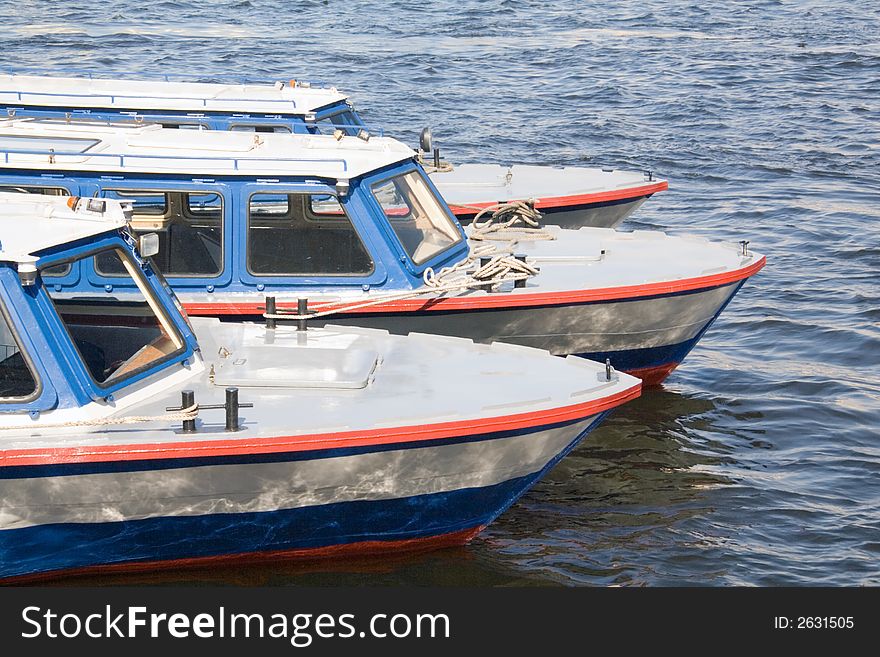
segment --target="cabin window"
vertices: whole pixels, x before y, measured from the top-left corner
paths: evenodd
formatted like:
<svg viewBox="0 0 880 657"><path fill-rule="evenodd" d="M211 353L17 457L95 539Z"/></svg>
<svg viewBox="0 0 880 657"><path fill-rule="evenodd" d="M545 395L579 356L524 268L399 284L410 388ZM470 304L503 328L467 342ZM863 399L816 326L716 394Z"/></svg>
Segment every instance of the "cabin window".
<svg viewBox="0 0 880 657"><path fill-rule="evenodd" d="M15 334L8 320L5 310L0 315L0 402L14 401L23 399L34 395L37 390L37 381L21 349Z"/></svg>
<svg viewBox="0 0 880 657"><path fill-rule="evenodd" d="M344 219L345 217L342 207L337 198L332 195L324 195L316 194L310 196L309 213L309 219L314 220Z"/></svg>
<svg viewBox="0 0 880 657"><path fill-rule="evenodd" d="M245 132L268 133L290 133L291 131L290 127L285 125L277 125L237 124L230 127L230 131Z"/></svg>
<svg viewBox="0 0 880 657"><path fill-rule="evenodd" d="M373 261L337 197L325 194L285 193L256 193L249 199L247 260L249 272L256 275L286 275L297 276L320 275L365 275L374 271ZM331 203L339 210L332 223L317 223L311 211L313 202Z"/></svg>
<svg viewBox="0 0 880 657"><path fill-rule="evenodd" d="M35 194L51 196L69 196L70 192L66 189L61 187L47 186L23 185L0 185L0 191L5 192L13 192Z"/></svg>
<svg viewBox="0 0 880 657"><path fill-rule="evenodd" d="M216 192L163 191L117 189L103 191L106 197L133 201L132 229L137 233L154 232L159 236L159 253L153 257L154 264L164 275L174 277L215 277L223 271L223 232L224 200L221 194ZM106 261L96 258L96 272L106 276L121 276L125 274L114 259Z"/></svg>
<svg viewBox="0 0 880 657"><path fill-rule="evenodd" d="M112 269L123 271L135 292L135 297L122 301L66 294L46 288L58 314L90 375L101 386L112 385L145 371L183 352L185 345L183 338L160 305L144 278L138 265L122 249L108 249L96 255L99 261L112 264Z"/></svg>
<svg viewBox="0 0 880 657"><path fill-rule="evenodd" d="M160 124L162 128L170 129L191 130L210 130L209 126L207 124L195 122L161 122Z"/></svg>
<svg viewBox="0 0 880 657"><path fill-rule="evenodd" d="M71 265L68 263L60 265L46 268L40 274L45 278L57 278L67 276L71 270Z"/></svg>
<svg viewBox="0 0 880 657"><path fill-rule="evenodd" d="M461 235L455 222L450 218L441 202L432 191L421 173L417 171L411 171L373 185L372 190L374 196L381 206L391 226L403 247L414 263L419 264L424 262L462 240Z"/></svg>
<svg viewBox="0 0 880 657"><path fill-rule="evenodd" d="M362 125L360 121L353 112L345 110L322 118L315 123L318 133L323 134L332 134L337 129L343 129L349 135L355 135Z"/></svg>

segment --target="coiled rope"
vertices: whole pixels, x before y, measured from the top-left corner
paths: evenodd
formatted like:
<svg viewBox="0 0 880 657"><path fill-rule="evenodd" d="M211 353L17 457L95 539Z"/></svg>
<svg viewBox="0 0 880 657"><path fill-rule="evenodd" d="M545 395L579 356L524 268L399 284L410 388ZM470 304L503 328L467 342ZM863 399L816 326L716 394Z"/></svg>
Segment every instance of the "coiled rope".
<svg viewBox="0 0 880 657"><path fill-rule="evenodd" d="M429 160L424 157L429 154L419 151L418 161L427 174L440 173L447 173L453 171L454 168L451 162L440 160L439 165L435 165L433 159Z"/></svg>
<svg viewBox="0 0 880 657"><path fill-rule="evenodd" d="M556 237L541 226L542 213L535 208L533 199L525 201L518 200L498 204L480 209L471 223L470 239L476 241L506 241L510 242L525 241L556 240ZM492 213L487 219L481 220L485 215Z"/></svg>
<svg viewBox="0 0 880 657"><path fill-rule="evenodd" d="M447 173L453 171L454 168L452 164L446 161L441 161L437 167L432 163L422 160L420 163L427 174L440 173Z"/></svg>
<svg viewBox="0 0 880 657"><path fill-rule="evenodd" d="M503 282L519 280L538 274L539 270L535 267L509 253L497 253L497 247L492 244L484 244L472 249L467 259L450 267L445 267L435 273L432 268L427 268L423 274L423 280L427 286L437 289L445 285L460 284L464 289L476 287L497 290ZM489 259L485 264L478 264L476 260ZM477 267L472 271L467 271L472 267Z"/></svg>

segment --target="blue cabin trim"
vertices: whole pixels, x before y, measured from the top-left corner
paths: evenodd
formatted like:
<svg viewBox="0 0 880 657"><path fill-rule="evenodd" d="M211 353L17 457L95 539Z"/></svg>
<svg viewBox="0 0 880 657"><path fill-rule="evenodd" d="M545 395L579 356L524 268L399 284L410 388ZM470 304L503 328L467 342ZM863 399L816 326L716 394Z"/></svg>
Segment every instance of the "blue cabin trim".
<svg viewBox="0 0 880 657"><path fill-rule="evenodd" d="M409 275L421 284L424 271L430 267L435 270L458 262L468 255L469 249L465 232L458 220L444 200L440 204L447 216L456 228L462 241L452 245L434 256L428 261L419 264L415 263L403 247L390 225L380 205L370 190L373 185L388 180L392 177L421 169L413 160L405 164L384 168L362 177L358 182L365 192L362 197L368 199L368 207L364 208L368 213L382 218L375 224L382 232L385 242L393 245L398 261L403 263ZM442 197L428 175L423 175L424 179L435 196L441 201Z"/></svg>
<svg viewBox="0 0 880 657"><path fill-rule="evenodd" d="M467 257L469 250L464 232L427 175L422 176L441 202L441 206L462 239L423 263L416 264L408 255L388 222L388 218L370 191L371 185L396 175L423 170L414 160L406 160L350 180L348 193L341 197L336 194L335 180L301 176L280 176L276 178L237 175L199 178L184 174L154 173L110 173L73 171L44 174L28 169L0 169L0 187L49 187L61 189L72 195L88 197L105 195L108 190L124 191L129 190L202 193L218 193L223 200L222 270L218 275L167 276L168 283L180 292L197 292L328 291L350 288L398 290L415 289L423 285L423 273L429 267L435 270L456 263ZM278 275L251 274L247 266L248 203L250 195L259 191L326 194L337 196L359 238L373 260L374 269L368 274ZM92 262L77 262L65 276L48 278L45 283L68 291L104 289L109 295L126 287L119 279L96 272Z"/></svg>
<svg viewBox="0 0 880 657"><path fill-rule="evenodd" d="M18 413L23 411L36 412L50 410L57 407L78 406L75 391L68 389L56 389L54 381L64 382L63 370L53 357L53 351L42 332L33 328L38 325L38 320L33 312L33 303L38 291L35 286L22 287L16 266L12 263L2 262L0 266L0 311L7 321L24 359L36 382L36 391L25 399L7 399L0 402L0 414L13 412Z"/></svg>
<svg viewBox="0 0 880 657"><path fill-rule="evenodd" d="M347 101L339 101L313 111L314 121L307 121L303 114L274 113L238 113L219 111L194 112L183 110L118 109L104 108L72 108L68 109L48 106L22 106L9 103L0 103L0 110L10 116L63 119L69 118L88 119L111 122L128 121L141 121L145 123L158 123L196 125L213 130L230 130L237 126L278 126L298 134L315 134L321 132L318 123L324 122L345 112L351 119L347 122L335 121L324 127L338 127L351 136L356 134L359 128L365 128L381 137L384 132L381 128L367 125Z"/></svg>
<svg viewBox="0 0 880 657"><path fill-rule="evenodd" d="M73 405L83 405L89 401L108 400L115 393L131 385L149 378L176 365L189 363L198 347L196 337L176 306L172 293L162 283L161 276L154 272L150 264L139 259L132 246L133 239L128 238L124 230L50 248L39 253L38 268L51 267L73 258L88 258L78 264L95 262L89 255L110 248L117 248L127 253L140 266L145 282L168 319L179 332L184 344L179 352L143 370L110 385L101 385L92 378L84 363L46 290L41 285L29 299L33 320L43 327L46 334L51 337L48 353L53 354L56 360L63 380L70 382Z"/></svg>

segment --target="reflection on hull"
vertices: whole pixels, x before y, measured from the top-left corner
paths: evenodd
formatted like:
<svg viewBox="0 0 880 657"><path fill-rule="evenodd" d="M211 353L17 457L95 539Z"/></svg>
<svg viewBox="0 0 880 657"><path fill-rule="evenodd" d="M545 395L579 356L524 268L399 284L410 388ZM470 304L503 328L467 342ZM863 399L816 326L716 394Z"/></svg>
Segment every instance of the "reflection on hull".
<svg viewBox="0 0 880 657"><path fill-rule="evenodd" d="M609 360L616 369L641 377L646 385L658 385L678 366L745 282L739 281L728 285L706 289L633 300L612 300L571 305L506 309L481 309L458 311L427 311L416 313L376 314L356 314L331 318L327 323L382 328L397 333L421 332L470 338L479 342L508 342L547 350L556 355L576 355L601 362Z"/></svg>
<svg viewBox="0 0 880 657"><path fill-rule="evenodd" d="M60 465L47 468L11 468L0 482L0 499L5 510L0 537L0 578L16 581L101 570L176 568L242 560L249 562L283 558L311 559L401 550L412 551L463 544L500 515L591 431L608 411L583 418L539 427L460 437L439 445L415 442L388 450L388 445L277 454L206 458L180 463L160 459L126 464Z"/></svg>

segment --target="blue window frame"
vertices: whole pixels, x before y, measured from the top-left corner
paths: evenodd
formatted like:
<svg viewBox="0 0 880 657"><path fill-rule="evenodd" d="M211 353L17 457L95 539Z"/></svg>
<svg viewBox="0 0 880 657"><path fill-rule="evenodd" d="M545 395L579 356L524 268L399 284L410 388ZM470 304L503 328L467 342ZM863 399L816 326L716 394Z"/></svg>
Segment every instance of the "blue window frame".
<svg viewBox="0 0 880 657"><path fill-rule="evenodd" d="M32 393L23 397L8 397L0 400L0 413L33 412L49 410L58 406L58 394L53 383L52 373L58 374L58 369L52 358L52 348L41 331L26 329L36 323L31 306L35 299L23 290L15 266L8 263L1 263L0 270L0 322L4 322L8 331L6 337L11 339L5 346L14 350L4 349L2 355L7 358L15 356L19 363L7 363L17 367L26 366L35 380L35 387ZM17 348L18 354L12 353Z"/></svg>
<svg viewBox="0 0 880 657"><path fill-rule="evenodd" d="M40 395L42 386L30 356L22 347L18 333L7 310L4 301L0 297L0 406L10 404L19 406L38 399Z"/></svg>
<svg viewBox="0 0 880 657"><path fill-rule="evenodd" d="M381 226L387 240L394 245L402 262L404 262L412 275L420 277L427 267L437 268L459 260L467 255L469 249L463 229L424 171L414 163L402 166L366 177L362 182L362 186L368 190L369 203L375 213L382 217ZM430 192L437 205L431 212L442 212L444 216L443 221L436 217L432 221L447 222L445 230L454 231L459 237L443 248L429 249L429 256L419 257L417 240L406 237L404 228L422 230L417 224L396 226L391 224L396 220L394 212L386 212L387 208L376 197L374 190L396 179L415 173L424 184L424 189ZM404 220L407 215L400 215Z"/></svg>
<svg viewBox="0 0 880 657"><path fill-rule="evenodd" d="M182 289L211 288L227 285L232 279L232 270L227 264L227 250L233 224L232 217L234 188L224 183L159 180L124 180L102 181L101 195L106 197L134 200L134 214L131 224L135 233L155 232L160 237L160 252L153 260L160 272L169 279L173 286ZM126 286L127 282L119 278L119 272L99 262L85 267L88 280L94 286Z"/></svg>
<svg viewBox="0 0 880 657"><path fill-rule="evenodd" d="M38 269L55 266L63 262L78 261L81 265L93 261L95 254L114 248L128 263L130 274L138 280L129 286L140 291L144 301L132 301L130 292L124 301L76 291L65 293L44 289L37 299L49 331L60 346L68 352L67 359L93 398L105 398L130 385L191 357L196 346L195 337L162 284L161 277L153 271L148 263L142 263L135 259L129 245L120 236L110 236L78 247L61 249L57 254L46 255L38 261ZM114 322L108 322L109 313L101 313L105 303L112 303ZM101 318L93 322L90 318Z"/></svg>

